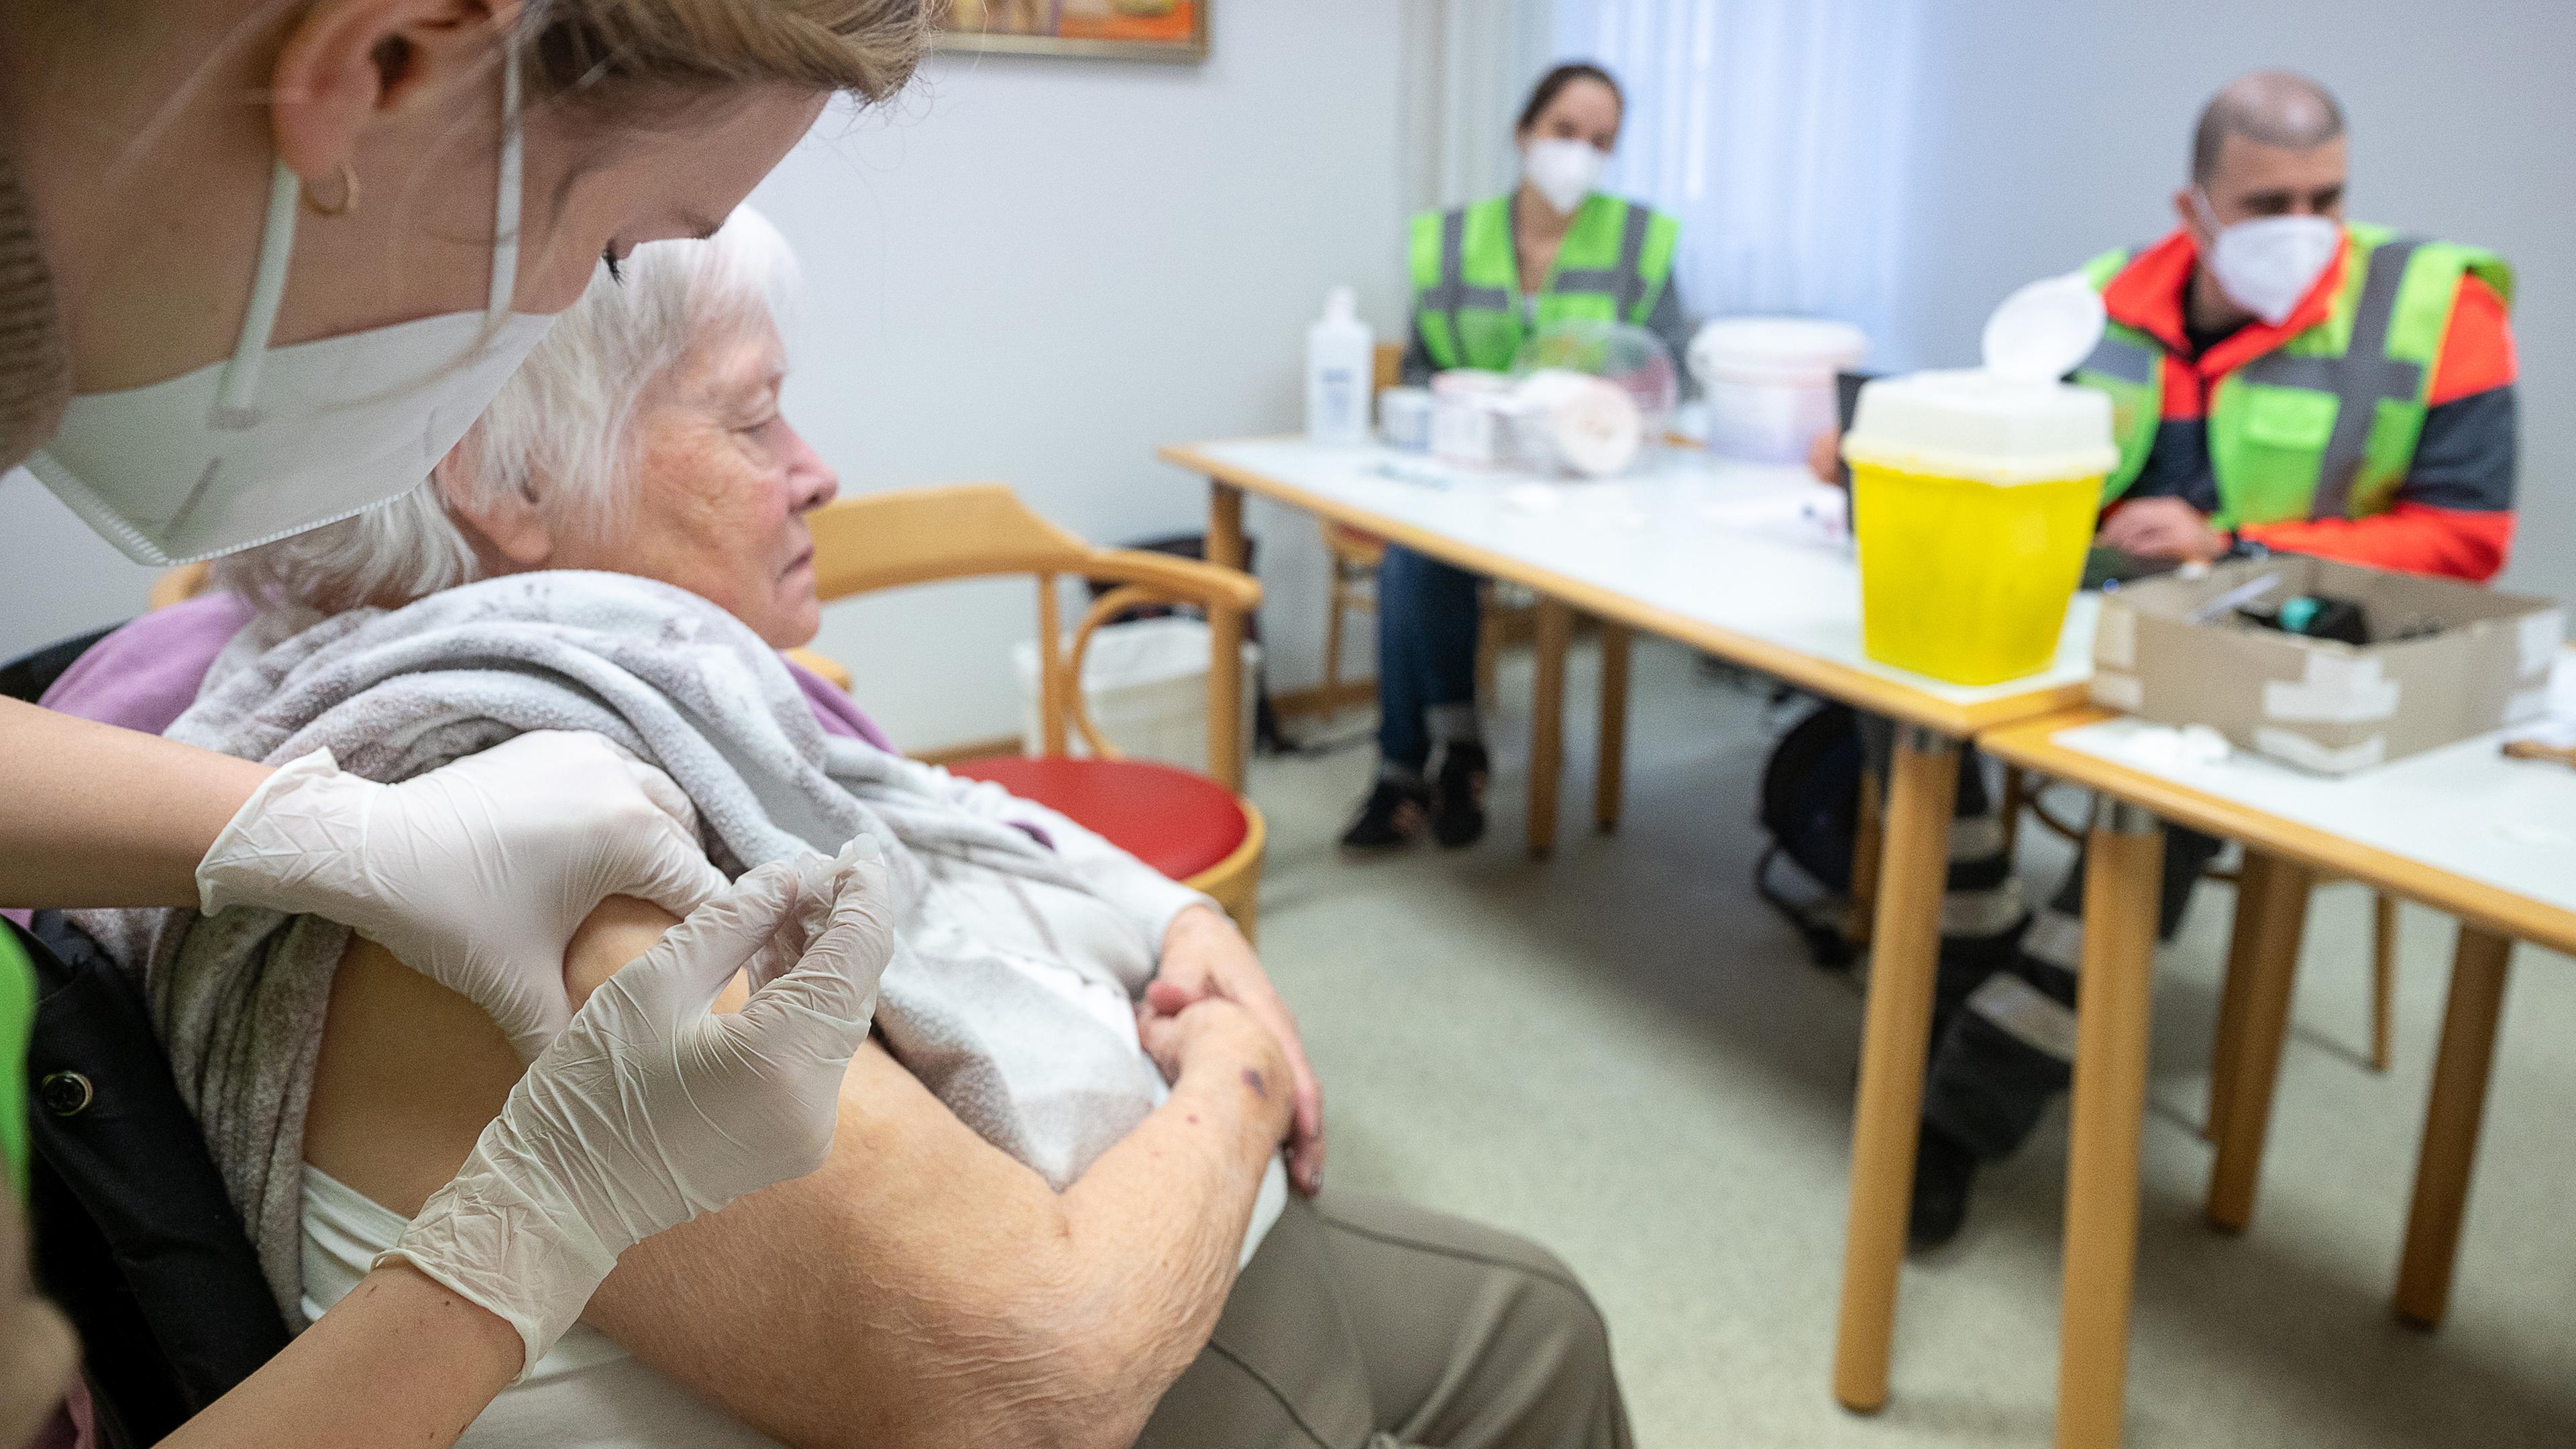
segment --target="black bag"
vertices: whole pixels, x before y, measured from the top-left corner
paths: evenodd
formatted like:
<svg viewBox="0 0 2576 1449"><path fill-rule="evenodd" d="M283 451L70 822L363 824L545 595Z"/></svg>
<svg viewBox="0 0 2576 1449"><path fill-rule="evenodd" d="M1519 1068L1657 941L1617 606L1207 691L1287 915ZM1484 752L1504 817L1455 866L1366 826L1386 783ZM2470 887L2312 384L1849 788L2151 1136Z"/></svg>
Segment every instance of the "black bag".
<svg viewBox="0 0 2576 1449"><path fill-rule="evenodd" d="M54 912L38 912L34 931L18 933L36 969L38 1001L26 1070L33 1142L30 1201L38 1286L65 1309L78 1335L104 1439L111 1445L156 1443L284 1348L289 1331L194 1118L179 1096L137 984L88 938Z"/></svg>
<svg viewBox="0 0 2576 1449"><path fill-rule="evenodd" d="M1753 873L1756 892L1796 928L1819 966L1837 970L1849 966L1854 953L1844 930L1858 829L1864 750L1854 710L1844 704L1823 702L1780 737L1764 766L1758 822L1770 839ZM1805 876L1809 886L1802 900L1775 886L1775 866L1784 860Z"/></svg>

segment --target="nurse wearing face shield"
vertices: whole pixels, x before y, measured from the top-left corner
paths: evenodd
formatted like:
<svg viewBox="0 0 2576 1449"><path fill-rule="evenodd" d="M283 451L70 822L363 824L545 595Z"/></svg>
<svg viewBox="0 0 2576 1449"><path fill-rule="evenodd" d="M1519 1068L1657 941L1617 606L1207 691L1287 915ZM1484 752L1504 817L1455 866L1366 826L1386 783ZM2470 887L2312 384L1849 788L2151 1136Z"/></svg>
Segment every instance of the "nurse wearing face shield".
<svg viewBox="0 0 2576 1449"><path fill-rule="evenodd" d="M1535 85L1514 126L1523 176L1513 191L1453 211L1421 213L1412 222L1407 246L1416 313L1402 372L1413 385L1451 368L1506 370L1524 338L1555 322L1583 320L1629 323L1656 332L1677 359L1686 353L1691 331L1672 277L1679 228L1672 217L1595 189L1623 124L1623 97L1610 73L1579 61L1553 67ZM1341 840L1347 850L1378 851L1412 845L1427 832L1446 847L1468 846L1482 836L1488 759L1478 726L1474 667L1479 619L1475 576L1397 545L1389 545L1378 574L1380 761L1374 788Z"/></svg>
<svg viewBox="0 0 2576 1449"><path fill-rule="evenodd" d="M211 0L189 5L16 0L0 6L0 467L22 464L105 538L144 563L205 559L345 517L417 485L600 264L648 240L710 233L840 92L873 103L904 85L924 43L924 0ZM344 775L326 753L260 765L0 699L0 904L27 907L251 906L347 922L492 1014L533 1065L466 1165L357 1290L175 1437L203 1443L449 1442L571 1323L623 1247L822 1161L844 1065L864 1037L890 946L882 864L865 853L765 868L730 886L704 859L685 800L668 780L591 735L533 734L397 785ZM28 1147L24 1073L40 947L11 923L0 952L0 1449L39 1429L72 1364L68 1331L26 1285L22 1209ZM690 919L575 1016L563 995L562 953L573 928L607 895L646 898ZM739 1016L705 1014L717 987L746 966L756 990Z"/></svg>

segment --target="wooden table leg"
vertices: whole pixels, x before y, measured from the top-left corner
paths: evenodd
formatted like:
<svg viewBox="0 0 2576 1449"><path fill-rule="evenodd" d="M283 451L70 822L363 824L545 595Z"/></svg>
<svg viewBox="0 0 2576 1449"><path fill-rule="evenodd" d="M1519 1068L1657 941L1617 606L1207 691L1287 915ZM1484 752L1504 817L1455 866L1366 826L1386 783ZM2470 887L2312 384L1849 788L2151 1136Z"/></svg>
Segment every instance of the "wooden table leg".
<svg viewBox="0 0 2576 1449"><path fill-rule="evenodd" d="M1566 656L1571 636L1571 611L1563 601L1542 594L1537 601L1532 725L1530 739L1527 845L1532 857L1546 857L1554 842L1562 753L1563 699Z"/></svg>
<svg viewBox="0 0 2576 1449"><path fill-rule="evenodd" d="M2272 860L2247 849L2238 870L2230 942L2215 1025L2207 1101L2201 1135L2204 1141L2215 1141L2229 1110L2229 1096L2237 1081L2236 1065L2245 1009L2244 998L2254 984L2261 913L2256 907L2263 877Z"/></svg>
<svg viewBox="0 0 2576 1449"><path fill-rule="evenodd" d="M1948 874L1948 842L1960 760L1959 743L1914 726L1900 726L1892 756L1855 1121L1849 1211L1834 1374L1835 1398L1850 1410L1874 1413L1886 1404L1894 1316L1905 1244L1940 935L1940 911Z"/></svg>
<svg viewBox="0 0 2576 1449"><path fill-rule="evenodd" d="M2401 1319L2424 1328L2438 1327L2445 1315L2492 1066L2496 1036L2507 981L2512 939L2464 922L2460 928L2396 1292L2396 1309Z"/></svg>
<svg viewBox="0 0 2576 1449"><path fill-rule="evenodd" d="M2250 1220L2290 1011L2313 876L2302 865L2248 851L2238 890L2236 943L2231 952L2223 1010L2220 1051L2213 1058L2212 1140L2216 1148L2205 1203L2206 1221L2223 1232L2241 1232Z"/></svg>
<svg viewBox="0 0 2576 1449"><path fill-rule="evenodd" d="M2397 899L2383 891L2373 890L2373 962L2370 1059L2373 1072L2385 1073L2391 1064L2398 927Z"/></svg>
<svg viewBox="0 0 2576 1449"><path fill-rule="evenodd" d="M1241 649L1244 627L1242 612L1227 608L1209 609L1212 654L1209 689L1213 719L1238 712L1241 695ZM1242 520L1244 496L1241 488L1210 479L1210 517L1205 549L1207 562L1229 568L1242 570L1246 554ZM1241 794L1245 768L1240 728L1211 733L1209 768L1210 776L1231 791Z"/></svg>
<svg viewBox="0 0 2576 1449"><path fill-rule="evenodd" d="M1598 621L1600 661L1599 740L1593 814L1598 832L1614 833L1620 821L1624 780L1624 754L1632 635L1626 626L1604 619Z"/></svg>
<svg viewBox="0 0 2576 1449"><path fill-rule="evenodd" d="M2138 1216L2138 1157L2143 1121L2163 833L2153 817L2134 806L2104 798L2097 803L2089 839L2067 1194L2057 1442L2061 1449L2111 1449L2120 1443Z"/></svg>

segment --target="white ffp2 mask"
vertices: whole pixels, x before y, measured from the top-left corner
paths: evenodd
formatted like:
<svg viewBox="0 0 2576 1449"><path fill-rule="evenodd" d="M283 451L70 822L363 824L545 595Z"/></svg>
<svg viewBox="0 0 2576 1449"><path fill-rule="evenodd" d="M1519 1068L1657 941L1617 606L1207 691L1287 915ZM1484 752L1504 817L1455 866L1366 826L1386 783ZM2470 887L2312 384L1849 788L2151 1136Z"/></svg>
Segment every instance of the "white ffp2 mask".
<svg viewBox="0 0 2576 1449"><path fill-rule="evenodd" d="M291 258L301 183L281 162L276 169L253 288L233 358L155 384L72 399L54 440L28 460L27 468L99 533L139 563L166 564L216 557L348 517L418 485L465 432L553 320L511 311L517 268L522 153L517 67L504 59L503 126L487 306L283 347L269 346Z"/></svg>
<svg viewBox="0 0 2576 1449"><path fill-rule="evenodd" d="M2215 234L2207 263L2223 294L2274 327L2285 321L2338 253L2342 239L2342 228L2330 218L2311 215L2258 217L2220 228L2205 194L2194 195L2204 221Z"/></svg>
<svg viewBox="0 0 2576 1449"><path fill-rule="evenodd" d="M1571 215L1595 186L1607 159L1604 153L1586 141L1554 138L1531 142L1524 153L1524 175L1550 207L1561 215Z"/></svg>

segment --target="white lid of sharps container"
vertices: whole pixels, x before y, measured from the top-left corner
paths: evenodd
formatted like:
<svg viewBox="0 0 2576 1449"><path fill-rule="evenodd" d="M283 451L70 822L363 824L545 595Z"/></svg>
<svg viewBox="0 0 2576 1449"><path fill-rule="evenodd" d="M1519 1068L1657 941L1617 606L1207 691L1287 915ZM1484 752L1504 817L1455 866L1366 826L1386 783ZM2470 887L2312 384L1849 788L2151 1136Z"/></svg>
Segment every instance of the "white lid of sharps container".
<svg viewBox="0 0 2576 1449"><path fill-rule="evenodd" d="M2011 294L1991 315L1983 334L1983 368L1924 372L1872 381L1863 388L1843 452L1846 459L1863 465L2008 485L2104 475L2117 463L2108 397L2097 389L2058 382L2091 354L2107 324L2100 297L2079 275L2035 281Z"/></svg>

